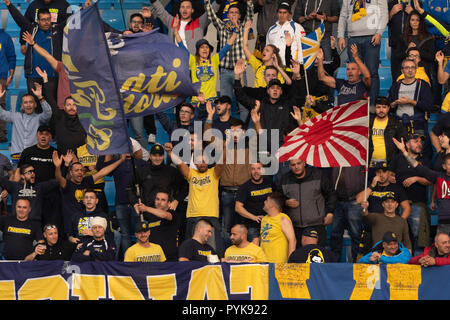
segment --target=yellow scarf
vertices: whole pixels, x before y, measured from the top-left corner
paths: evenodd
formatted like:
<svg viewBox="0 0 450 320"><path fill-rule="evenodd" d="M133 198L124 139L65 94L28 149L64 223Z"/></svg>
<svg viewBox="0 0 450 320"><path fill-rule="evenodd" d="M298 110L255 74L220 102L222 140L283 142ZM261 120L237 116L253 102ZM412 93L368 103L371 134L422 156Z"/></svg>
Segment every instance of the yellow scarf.
<svg viewBox="0 0 450 320"><path fill-rule="evenodd" d="M365 0L355 0L353 7L352 22L359 20L362 17L367 15L365 8Z"/></svg>

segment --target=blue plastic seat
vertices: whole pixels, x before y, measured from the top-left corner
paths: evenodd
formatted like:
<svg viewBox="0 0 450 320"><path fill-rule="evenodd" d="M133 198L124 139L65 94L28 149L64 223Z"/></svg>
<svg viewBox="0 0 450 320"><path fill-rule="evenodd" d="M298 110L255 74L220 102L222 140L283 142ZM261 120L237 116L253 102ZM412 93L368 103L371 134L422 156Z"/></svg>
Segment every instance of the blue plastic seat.
<svg viewBox="0 0 450 320"><path fill-rule="evenodd" d="M24 58L25 56L21 53L20 49L21 45L19 39L20 38L13 38L14 48L15 48L16 60L16 66L23 66L24 64Z"/></svg>
<svg viewBox="0 0 450 320"><path fill-rule="evenodd" d="M124 30L125 28L124 21L124 17L122 14L121 10L102 10L101 15L103 20L112 27L118 30Z"/></svg>
<svg viewBox="0 0 450 320"><path fill-rule="evenodd" d="M8 12L8 14L6 22L5 31L12 37L19 37L20 33L20 28L16 23L10 14ZM26 13L24 9L19 10L22 14Z"/></svg>

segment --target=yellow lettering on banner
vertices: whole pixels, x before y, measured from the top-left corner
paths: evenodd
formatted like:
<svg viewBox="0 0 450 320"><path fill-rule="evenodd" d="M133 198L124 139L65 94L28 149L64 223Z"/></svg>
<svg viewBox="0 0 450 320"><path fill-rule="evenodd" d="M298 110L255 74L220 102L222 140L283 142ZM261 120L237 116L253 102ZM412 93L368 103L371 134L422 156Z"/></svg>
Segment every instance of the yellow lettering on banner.
<svg viewBox="0 0 450 320"><path fill-rule="evenodd" d="M13 280L3 280L5 281L0 281L0 300L15 300L15 281Z"/></svg>
<svg viewBox="0 0 450 320"><path fill-rule="evenodd" d="M269 268L269 265L257 265L259 264L251 265L238 265L230 267L230 294L243 294L250 293L251 288L251 300L268 300L269 294L269 276L268 272Z"/></svg>
<svg viewBox="0 0 450 320"><path fill-rule="evenodd" d="M46 299L57 300L69 300L69 288L67 283L62 276L58 275L53 276L31 279L27 279L18 292L18 300L42 300Z"/></svg>
<svg viewBox="0 0 450 320"><path fill-rule="evenodd" d="M145 300L138 288L135 282L131 277L127 276L108 276L107 278L109 290L109 298L116 300Z"/></svg>
<svg viewBox="0 0 450 320"><path fill-rule="evenodd" d="M148 295L150 299L157 300L173 300L173 297L177 294L177 290L176 275L174 274L168 274L164 275L152 276L147 276Z"/></svg>
<svg viewBox="0 0 450 320"><path fill-rule="evenodd" d="M72 96L78 106L90 108L93 101L96 107L97 117L100 120L107 121L115 118L117 113L116 109L106 107L104 110L107 114L102 114L100 111L100 104L104 104L106 101L104 93L96 81L91 80L89 81L77 82L73 82L74 86L78 88ZM83 90L86 89L86 92Z"/></svg>
<svg viewBox="0 0 450 320"><path fill-rule="evenodd" d="M141 113L147 109L151 106L156 109L160 106L162 102L167 103L174 99L178 97L177 95L162 95L155 93L150 95L150 100L148 95L143 95L135 105L135 95L131 94L123 99L124 106L124 110L125 114L132 112Z"/></svg>
<svg viewBox="0 0 450 320"><path fill-rule="evenodd" d="M357 264L353 264L353 278L356 282L355 286L351 295L350 300L370 300L371 297L376 284L380 278L380 274L379 265Z"/></svg>
<svg viewBox="0 0 450 320"><path fill-rule="evenodd" d="M191 278L190 282L187 296L187 300L203 300L205 297L205 292L208 300L228 300L227 293L225 286L225 283L223 278L222 269L220 265L210 265L199 269L193 270L191 274Z"/></svg>
<svg viewBox="0 0 450 320"><path fill-rule="evenodd" d="M421 282L421 265L390 264L386 266L387 272L387 281L390 285L390 300L418 300L418 289Z"/></svg>
<svg viewBox="0 0 450 320"><path fill-rule="evenodd" d="M306 282L310 276L310 264L284 263L275 264L275 276L279 285L282 297L285 298L311 299L308 288Z"/></svg>
<svg viewBox="0 0 450 320"><path fill-rule="evenodd" d="M96 149L103 151L109 148L111 143L111 137L113 133L113 131L109 128L97 128L91 124L89 124L89 128L88 129L89 135L87 135L87 143L91 148ZM94 137L95 139L91 138Z"/></svg>
<svg viewBox="0 0 450 320"><path fill-rule="evenodd" d="M97 300L100 298L106 298L106 288L105 279L104 275L92 275L72 274L72 296L79 297L80 300Z"/></svg>

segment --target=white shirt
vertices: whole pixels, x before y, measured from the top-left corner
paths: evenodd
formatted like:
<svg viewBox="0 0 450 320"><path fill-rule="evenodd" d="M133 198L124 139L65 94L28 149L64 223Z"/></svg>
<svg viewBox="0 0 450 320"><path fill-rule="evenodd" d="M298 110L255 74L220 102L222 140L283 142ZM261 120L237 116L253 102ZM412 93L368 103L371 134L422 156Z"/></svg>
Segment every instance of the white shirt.
<svg viewBox="0 0 450 320"><path fill-rule="evenodd" d="M273 26L272 25L269 29L266 36L266 45L269 44L275 45L280 51L279 53L284 65L286 65L285 56L286 45L285 36L285 32L289 32L291 36L294 40L291 46L291 56L302 64L303 64L302 47L300 38L306 34L303 28L300 24L291 20L286 22L281 26L278 20ZM290 63L288 60L288 66Z"/></svg>
<svg viewBox="0 0 450 320"><path fill-rule="evenodd" d="M179 34L186 49L187 48L188 48L186 41L185 34L185 28L188 23L188 21L182 21L180 20L179 24L180 22Z"/></svg>

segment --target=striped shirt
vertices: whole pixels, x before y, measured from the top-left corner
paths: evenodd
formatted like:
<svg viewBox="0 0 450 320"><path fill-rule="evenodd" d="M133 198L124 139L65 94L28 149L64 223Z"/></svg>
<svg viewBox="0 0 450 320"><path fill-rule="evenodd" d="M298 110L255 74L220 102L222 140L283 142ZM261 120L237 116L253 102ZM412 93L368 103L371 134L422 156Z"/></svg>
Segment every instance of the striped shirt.
<svg viewBox="0 0 450 320"><path fill-rule="evenodd" d="M243 49L243 41L244 25L247 20L252 20L254 15L253 6L253 2L247 2L247 10L246 17L245 21L241 23L240 27L239 32L235 41L225 56L221 61L220 66L222 68L230 69L234 69L236 62L241 59L245 57ZM212 7L211 3L209 1L205 1L205 5L209 20L210 20L217 30L219 37L219 48L223 48L231 36L233 31L227 28L227 23L222 20L218 18Z"/></svg>

